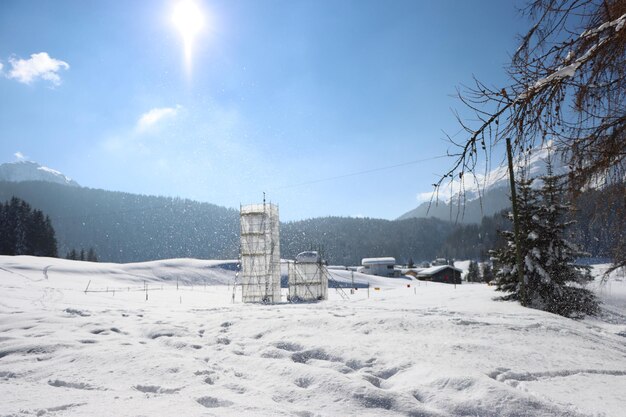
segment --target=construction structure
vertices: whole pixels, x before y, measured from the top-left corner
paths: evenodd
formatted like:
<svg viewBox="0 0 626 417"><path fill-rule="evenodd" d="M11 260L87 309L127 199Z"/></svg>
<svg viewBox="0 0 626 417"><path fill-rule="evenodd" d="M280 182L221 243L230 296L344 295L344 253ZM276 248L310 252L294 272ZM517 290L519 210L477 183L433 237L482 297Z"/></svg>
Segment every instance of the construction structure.
<svg viewBox="0 0 626 417"><path fill-rule="evenodd" d="M242 288L242 302L276 303L281 301L281 285L279 229L279 215L278 206L273 204L265 203L240 206L241 266L240 284Z"/></svg>
<svg viewBox="0 0 626 417"><path fill-rule="evenodd" d="M289 262L288 277L288 281L289 291L288 300L292 302L308 302L328 299L328 272L318 252L314 251L306 251L297 255L295 262Z"/></svg>

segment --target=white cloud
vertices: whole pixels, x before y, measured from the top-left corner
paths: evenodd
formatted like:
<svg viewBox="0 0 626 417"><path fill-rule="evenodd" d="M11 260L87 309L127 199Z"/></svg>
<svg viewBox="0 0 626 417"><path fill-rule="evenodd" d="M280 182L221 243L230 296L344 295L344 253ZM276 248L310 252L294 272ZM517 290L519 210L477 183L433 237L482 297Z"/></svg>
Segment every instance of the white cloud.
<svg viewBox="0 0 626 417"><path fill-rule="evenodd" d="M153 127L157 124L162 120L166 118L175 117L181 107L179 104L175 107L154 108L145 113L141 115L137 122L136 127L137 131L142 132L146 131Z"/></svg>
<svg viewBox="0 0 626 417"><path fill-rule="evenodd" d="M21 83L30 84L38 79L50 81L55 86L61 84L61 79L58 73L61 70L66 70L70 68L69 64L63 61L52 58L45 51L31 55L30 59L23 59L9 58L9 62L12 68L7 74L8 78L14 79Z"/></svg>
<svg viewBox="0 0 626 417"><path fill-rule="evenodd" d="M1 72L3 68L3 65L0 61L0 72Z"/></svg>
<svg viewBox="0 0 626 417"><path fill-rule="evenodd" d="M27 158L22 152L18 151L14 154L14 155L17 160L20 161L26 160Z"/></svg>

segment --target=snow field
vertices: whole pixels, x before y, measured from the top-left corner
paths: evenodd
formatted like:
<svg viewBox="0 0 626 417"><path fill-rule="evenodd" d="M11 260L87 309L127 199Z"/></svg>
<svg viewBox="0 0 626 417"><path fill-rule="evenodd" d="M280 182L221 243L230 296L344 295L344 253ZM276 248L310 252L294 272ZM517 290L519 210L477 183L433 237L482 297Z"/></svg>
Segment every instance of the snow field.
<svg viewBox="0 0 626 417"><path fill-rule="evenodd" d="M312 304L257 305L231 301L234 271L223 268L225 261L173 260L134 264L98 264L34 257L0 257L0 416L186 415L385 416L622 416L626 405L626 281L613 280L609 291L602 286L609 311L597 318L575 321L534 310L525 309L514 303L493 301L494 288L479 284L450 285L391 279L374 278L370 292L362 288L345 297L329 288L330 301ZM148 286L148 301L145 297L144 279ZM90 280L89 290L104 292L83 292Z"/></svg>

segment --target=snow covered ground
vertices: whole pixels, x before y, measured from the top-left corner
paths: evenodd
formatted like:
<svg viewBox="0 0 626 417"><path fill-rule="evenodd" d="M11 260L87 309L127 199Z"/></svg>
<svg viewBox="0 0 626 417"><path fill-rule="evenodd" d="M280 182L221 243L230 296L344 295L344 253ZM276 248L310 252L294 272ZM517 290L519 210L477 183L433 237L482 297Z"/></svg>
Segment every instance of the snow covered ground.
<svg viewBox="0 0 626 417"><path fill-rule="evenodd" d="M626 279L617 274L607 286L597 287L606 304L599 318L576 321L521 307L515 303L494 301L494 288L479 284L452 285L373 278L377 290L360 289L344 296L331 288L329 301L313 304L247 305L232 299L232 262L172 260L135 264L99 264L44 258L0 256L0 416L151 416L194 415L377 416L623 416L626 405Z"/></svg>

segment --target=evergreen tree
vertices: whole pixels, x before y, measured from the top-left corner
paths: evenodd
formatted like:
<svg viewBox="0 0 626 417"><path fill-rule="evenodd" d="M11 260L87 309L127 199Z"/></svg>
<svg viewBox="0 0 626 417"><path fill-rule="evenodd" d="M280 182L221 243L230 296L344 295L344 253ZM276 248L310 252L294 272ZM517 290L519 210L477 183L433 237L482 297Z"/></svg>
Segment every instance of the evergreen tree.
<svg viewBox="0 0 626 417"><path fill-rule="evenodd" d="M537 228L540 232L534 236L534 246L525 259L526 267L535 279L529 282L530 305L536 308L569 317L579 317L585 314L597 314L598 305L594 294L582 286L592 279L588 267L575 264L577 259L588 255L564 237L566 230L573 222L564 221L566 214L571 208L570 204L564 202L562 198L562 188L558 177L553 174L548 160L548 174L542 178L543 184L541 190L542 202L540 206L540 219L537 223Z"/></svg>
<svg viewBox="0 0 626 417"><path fill-rule="evenodd" d="M4 204L0 203L0 254L8 254L10 245L9 240L9 236L8 213L8 209Z"/></svg>
<svg viewBox="0 0 626 417"><path fill-rule="evenodd" d="M467 282L480 282L480 277L478 265L475 261L470 261L468 269L468 273L466 278Z"/></svg>
<svg viewBox="0 0 626 417"><path fill-rule="evenodd" d="M66 259L71 260L78 260L78 255L76 250L74 249L73 249L69 251L66 256Z"/></svg>
<svg viewBox="0 0 626 417"><path fill-rule="evenodd" d="M85 253L84 249L81 248L79 259L79 260L84 261L85 261Z"/></svg>
<svg viewBox="0 0 626 417"><path fill-rule="evenodd" d="M486 262L482 263L482 281L486 283L487 283L491 282L494 278L493 270L490 263L489 262Z"/></svg>
<svg viewBox="0 0 626 417"><path fill-rule="evenodd" d="M581 285L590 278L589 269L575 264L575 260L585 254L563 237L567 228L571 223L563 220L570 206L561 201L561 190L558 177L553 175L549 164L548 175L542 177L543 185L540 193L532 189L532 180L522 179L518 185L519 195L520 244L521 248L528 306L568 317L579 317L585 314L593 314L597 312L597 302L593 294ZM502 298L519 300L519 286L515 254L515 240L512 232L506 231L501 233L507 240L507 245L492 252L496 270L497 290L509 293Z"/></svg>
<svg viewBox="0 0 626 417"><path fill-rule="evenodd" d="M57 255L55 234L48 217L44 216L43 212L36 210L32 210L29 204L24 201L14 197L5 204L0 203L0 254L5 255L27 255L56 257Z"/></svg>
<svg viewBox="0 0 626 417"><path fill-rule="evenodd" d="M90 247L87 254L87 261L94 262L98 262L98 260L97 256L93 247Z"/></svg>
<svg viewBox="0 0 626 417"><path fill-rule="evenodd" d="M9 204L10 206L10 215L15 220L12 222L13 230L9 232L13 234L13 246L12 255L27 255L29 250L27 240L28 214L30 210L30 206L24 201L16 198L12 198Z"/></svg>
<svg viewBox="0 0 626 417"><path fill-rule="evenodd" d="M516 246L514 233L509 230L504 230L499 232L505 241L503 246L491 252L495 270L496 290L509 293L502 298L508 300L519 300L520 290L516 261ZM532 188L533 180L522 177L516 185L518 189L517 195L518 200L520 243L521 252L523 258L533 247L533 239L537 233L533 224L539 220L539 210L537 204L537 192ZM525 276L525 282L529 282L530 277ZM507 216L512 220L512 214L510 211Z"/></svg>
<svg viewBox="0 0 626 417"><path fill-rule="evenodd" d="M58 250L56 236L55 232L50 219L48 215L45 218L44 226L45 230L44 247L45 256L54 257L58 257Z"/></svg>

